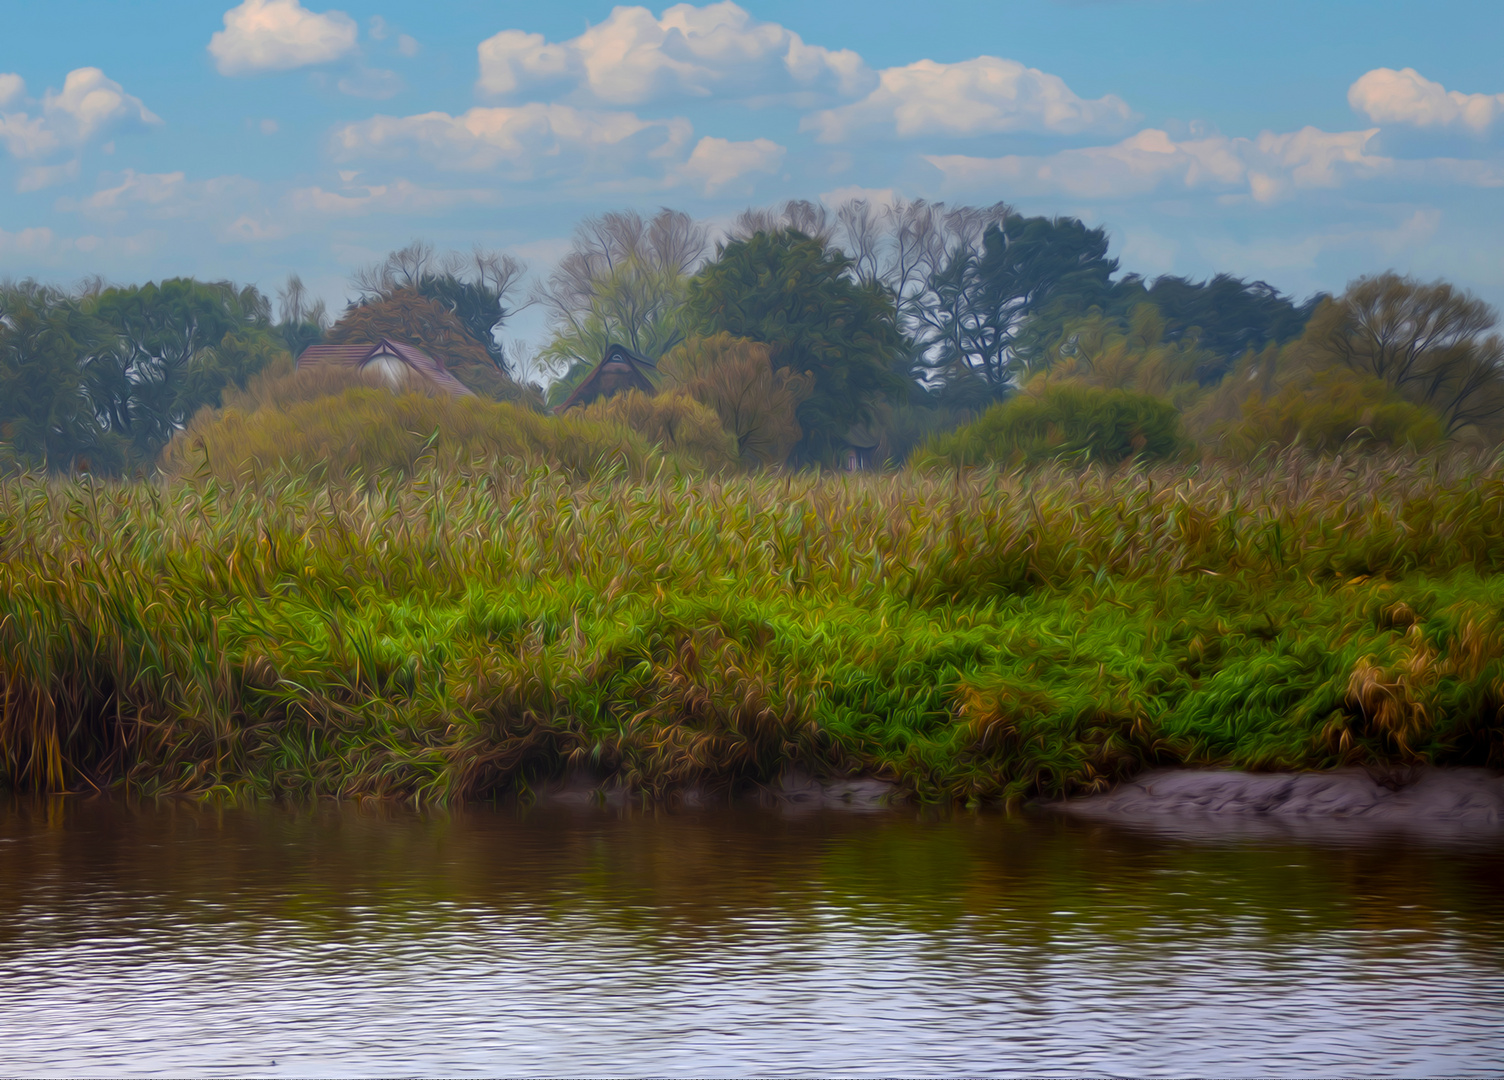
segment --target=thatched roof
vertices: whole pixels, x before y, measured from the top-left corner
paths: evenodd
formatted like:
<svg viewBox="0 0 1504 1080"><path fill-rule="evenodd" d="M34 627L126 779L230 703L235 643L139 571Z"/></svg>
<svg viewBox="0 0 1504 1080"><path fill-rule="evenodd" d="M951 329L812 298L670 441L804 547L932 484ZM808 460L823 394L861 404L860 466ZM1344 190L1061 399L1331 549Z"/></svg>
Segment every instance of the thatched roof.
<svg viewBox="0 0 1504 1080"><path fill-rule="evenodd" d="M656 371L656 363L623 346L611 343L607 348L600 362L556 409L557 414L576 406L583 406L603 397L609 397L629 389L638 389L651 396L657 391L651 377Z"/></svg>
<svg viewBox="0 0 1504 1080"><path fill-rule="evenodd" d="M358 372L373 362L385 359L402 364L415 375L456 397L473 396L471 391L448 371L441 361L415 346L383 338L375 343L320 344L308 347L298 356L297 367L329 367Z"/></svg>

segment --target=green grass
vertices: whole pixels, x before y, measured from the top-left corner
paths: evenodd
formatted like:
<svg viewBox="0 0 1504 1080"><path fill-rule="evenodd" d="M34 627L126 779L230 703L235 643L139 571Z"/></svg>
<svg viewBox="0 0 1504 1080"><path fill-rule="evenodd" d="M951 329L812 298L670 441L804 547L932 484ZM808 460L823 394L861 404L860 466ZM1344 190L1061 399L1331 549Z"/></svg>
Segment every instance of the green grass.
<svg viewBox="0 0 1504 1080"><path fill-rule="evenodd" d="M1269 769L1425 760L1504 765L1504 467L1486 463L1371 459L1317 464L1293 456L1246 470L916 473L861 477L655 478L621 466L556 472L506 461L323 484L273 470L235 487L212 480L113 484L25 479L0 482L0 781L20 787L275 795L391 796L431 802L483 797L577 767L656 798L685 785L768 781L792 763L821 774L886 776L925 799L1010 800L1094 790L1151 765L1216 764Z"/></svg>

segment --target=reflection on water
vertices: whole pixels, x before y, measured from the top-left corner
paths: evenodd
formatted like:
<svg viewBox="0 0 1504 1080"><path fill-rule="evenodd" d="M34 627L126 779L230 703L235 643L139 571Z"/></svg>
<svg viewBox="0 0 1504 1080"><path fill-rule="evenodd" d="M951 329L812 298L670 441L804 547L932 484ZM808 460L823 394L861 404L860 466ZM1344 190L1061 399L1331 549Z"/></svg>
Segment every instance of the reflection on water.
<svg viewBox="0 0 1504 1080"><path fill-rule="evenodd" d="M55 800L0 805L0 1074L577 1074L901 1073L1504 1074L1504 853L1496 837L1451 845L1373 836L1355 840L1148 835L1052 817L782 814L747 809L675 814L493 810L417 816L383 806L235 809Z"/></svg>

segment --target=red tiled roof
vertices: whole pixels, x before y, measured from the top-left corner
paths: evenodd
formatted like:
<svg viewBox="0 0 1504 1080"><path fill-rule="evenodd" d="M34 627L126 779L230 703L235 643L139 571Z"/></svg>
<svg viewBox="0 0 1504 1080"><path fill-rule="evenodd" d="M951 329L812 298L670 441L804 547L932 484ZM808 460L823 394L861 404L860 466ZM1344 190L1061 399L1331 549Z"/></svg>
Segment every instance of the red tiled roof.
<svg viewBox="0 0 1504 1080"><path fill-rule="evenodd" d="M308 346L298 358L296 366L320 366L343 367L357 371L373 358L384 353L396 356L418 375L454 396L473 396L471 391L448 371L440 361L415 346L384 338L373 344L324 344Z"/></svg>

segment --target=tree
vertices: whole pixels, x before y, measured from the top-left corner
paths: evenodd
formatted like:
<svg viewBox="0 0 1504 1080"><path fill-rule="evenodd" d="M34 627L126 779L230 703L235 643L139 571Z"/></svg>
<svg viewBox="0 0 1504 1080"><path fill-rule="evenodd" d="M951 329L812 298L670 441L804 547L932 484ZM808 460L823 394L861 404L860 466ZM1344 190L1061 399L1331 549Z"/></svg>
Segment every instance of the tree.
<svg viewBox="0 0 1504 1080"><path fill-rule="evenodd" d="M373 343L384 337L394 341L417 346L456 372L468 366L493 367L491 356L447 306L412 289L401 288L384 297L353 306L327 331L326 340L330 344Z"/></svg>
<svg viewBox="0 0 1504 1080"><path fill-rule="evenodd" d="M1026 358L1040 346L1040 333L1025 337L1032 321L1063 312L1083 312L1107 299L1118 262L1107 257L1108 244L1105 229L1089 229L1076 218L1027 218L1011 213L1002 223L989 226L982 238L981 251L958 247L933 271L927 289L934 299L927 321L927 363L946 383L978 384L996 398L1014 388Z"/></svg>
<svg viewBox="0 0 1504 1080"><path fill-rule="evenodd" d="M0 290L0 439L8 445L10 458L51 471L66 471L80 466L104 472L120 468L123 448L103 430L84 391L80 360L97 341L99 328L68 296L30 282Z"/></svg>
<svg viewBox="0 0 1504 1080"><path fill-rule="evenodd" d="M1261 350L1270 344L1281 345L1300 336L1322 297L1314 296L1299 306L1266 282L1246 280L1220 273L1208 281L1197 282L1181 277L1161 276L1147 286L1134 274L1115 284L1107 310L1108 315L1126 323L1135 309L1146 303L1156 306L1164 323L1163 341L1196 346L1202 354L1194 374L1197 382L1205 386L1219 382L1246 352Z"/></svg>
<svg viewBox="0 0 1504 1080"><path fill-rule="evenodd" d="M798 408L813 389L813 377L782 367L774 369L769 346L723 333L708 337L691 336L662 360L658 367L666 391L685 393L714 410L724 428L735 437L738 457L744 468L783 465L803 435L797 416Z"/></svg>
<svg viewBox="0 0 1504 1080"><path fill-rule="evenodd" d="M82 308L106 326L105 340L83 363L83 385L103 426L129 439L138 460L150 463L189 417L204 405L219 406L223 389L233 383L239 387L277 352L270 338L270 303L253 287L238 288L229 282L205 283L184 277L140 286L103 289L85 300Z"/></svg>
<svg viewBox="0 0 1504 1080"><path fill-rule="evenodd" d="M1493 431L1504 419L1504 338L1488 332L1498 323L1497 313L1486 303L1442 280L1427 285L1391 272L1355 280L1340 299L1323 301L1313 316L1301 341L1314 367L1342 366L1383 380L1410 401L1427 406L1442 417L1448 436L1467 428Z"/></svg>
<svg viewBox="0 0 1504 1080"><path fill-rule="evenodd" d="M872 421L876 400L901 397L906 384L895 369L909 353L891 293L880 285L856 281L849 257L794 228L732 241L719 248L717 257L690 281L685 306L685 327L705 335L725 333L770 345L770 365L812 375L812 393L797 409L803 436L794 452L795 459L807 463L834 461L850 428Z"/></svg>
<svg viewBox="0 0 1504 1080"><path fill-rule="evenodd" d="M416 240L407 247L389 254L384 261L356 272L350 281L359 294L355 307L392 300L400 293L413 292L440 305L453 315L466 334L486 352L490 364L505 375L513 372L496 333L519 307L507 307L526 272L526 265L511 256L476 249L468 259L454 252L438 257L430 244Z"/></svg>
<svg viewBox="0 0 1504 1080"><path fill-rule="evenodd" d="M329 324L326 307L323 300L315 300L308 292L298 275L292 273L279 291L279 319L276 330L288 352L294 357L299 356L306 348L323 340Z"/></svg>
<svg viewBox="0 0 1504 1080"><path fill-rule="evenodd" d="M655 361L683 339L680 315L689 275L706 254L707 233L682 212L663 209L649 221L628 210L586 218L575 230L571 249L560 261L537 296L549 310L554 337L539 355L541 360L579 375L600 360L609 344L619 344Z"/></svg>

